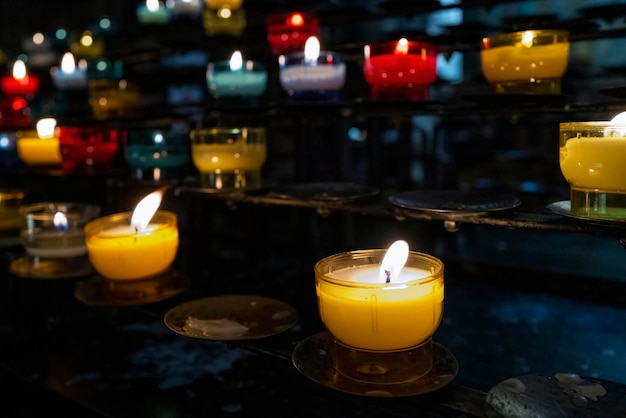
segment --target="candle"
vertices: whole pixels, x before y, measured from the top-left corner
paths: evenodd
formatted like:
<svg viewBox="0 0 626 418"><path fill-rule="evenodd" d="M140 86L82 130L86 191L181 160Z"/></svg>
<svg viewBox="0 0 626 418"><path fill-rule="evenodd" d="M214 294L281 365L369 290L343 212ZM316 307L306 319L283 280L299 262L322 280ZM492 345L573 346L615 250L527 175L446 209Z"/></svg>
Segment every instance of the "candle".
<svg viewBox="0 0 626 418"><path fill-rule="evenodd" d="M57 128L57 134L59 142L59 150L61 154L63 173L67 174L90 173L88 174L105 173L109 173L112 169L113 161L118 151L121 133L118 129L82 126L81 127L71 126L61 126Z"/></svg>
<svg viewBox="0 0 626 418"><path fill-rule="evenodd" d="M529 30L503 34L483 38L481 53L481 66L483 74L495 93L561 94L561 79L567 69L569 52L569 32L565 30Z"/></svg>
<svg viewBox="0 0 626 418"><path fill-rule="evenodd" d="M17 131L17 150L19 156L26 165L59 165L62 161L58 138L55 131L56 125L56 120L52 118L41 118L36 125L36 131Z"/></svg>
<svg viewBox="0 0 626 418"><path fill-rule="evenodd" d="M328 92L335 92L343 87L345 81L346 67L341 55L320 50L319 40L315 37L311 37L307 40L303 53L294 53L287 55L280 55L279 60L279 76L280 84L289 96L297 97L301 95L307 98L319 93L320 98L333 96L324 94Z"/></svg>
<svg viewBox="0 0 626 418"><path fill-rule="evenodd" d="M338 254L321 260L315 265L316 287L320 316L329 332L342 344L362 350L382 351L406 349L420 345L429 340L440 323L444 296L443 277L443 263L432 256L408 251L408 244L394 243L387 252L380 250L367 250ZM393 251L407 252L389 263L387 257ZM407 259L407 266L402 265L402 259Z"/></svg>
<svg viewBox="0 0 626 418"><path fill-rule="evenodd" d="M171 18L171 12L158 0L146 0L145 4L140 4L136 10L136 15L139 23L146 24L165 24L169 22Z"/></svg>
<svg viewBox="0 0 626 418"><path fill-rule="evenodd" d="M80 257L86 255L85 235L83 229L86 224L101 214L99 206L88 204L65 202L41 202L21 207L20 212L22 219L22 226L20 232L20 239L28 255L41 258L67 258Z"/></svg>
<svg viewBox="0 0 626 418"><path fill-rule="evenodd" d="M20 60L16 60L13 66L12 75L3 77L0 82L3 93L7 96L31 96L36 94L39 88L39 78L33 75L28 74L24 61Z"/></svg>
<svg viewBox="0 0 626 418"><path fill-rule="evenodd" d="M267 39L274 55L287 54L302 51L305 46L306 40L312 36L319 37L320 31L318 19L314 16L310 14L299 12L294 12L290 13L281 13L270 16L266 19L266 25Z"/></svg>
<svg viewBox="0 0 626 418"><path fill-rule="evenodd" d="M626 111L618 115L610 121L582 122L568 122L560 124L559 159L561 172L570 186L570 211L575 215L603 218L622 219L626 218L626 167L623 162L626 157Z"/></svg>
<svg viewBox="0 0 626 418"><path fill-rule="evenodd" d="M430 86L436 78L438 48L434 45L422 42L414 42L403 38L396 42L385 42L364 46L364 65L363 69L365 78L371 89L371 98L376 99L421 100L428 99Z"/></svg>
<svg viewBox="0 0 626 418"><path fill-rule="evenodd" d="M88 81L88 101L91 108L94 119L103 120L115 117L122 117L129 116L134 110L138 108L140 100L138 88L124 80L97 79Z"/></svg>
<svg viewBox="0 0 626 418"><path fill-rule="evenodd" d="M133 177L137 179L150 178L157 181L166 178L177 177L183 170L189 161L189 154L188 133L183 131L154 129L134 129L128 131L125 141L124 156L127 163L131 168Z"/></svg>
<svg viewBox="0 0 626 418"><path fill-rule="evenodd" d="M173 0L171 8L172 14L176 16L182 16L195 17L201 14L203 9L203 4L202 0Z"/></svg>
<svg viewBox="0 0 626 418"><path fill-rule="evenodd" d="M244 61L240 51L235 51L232 55L230 61L224 61L213 63L209 63L207 69L207 80L209 89L214 97L246 97L248 96L257 97L261 95L265 92L267 85L267 72L264 64L248 60Z"/></svg>
<svg viewBox="0 0 626 418"><path fill-rule="evenodd" d="M210 37L220 35L226 35L240 38L247 24L245 12L243 9L234 10L228 7L222 7L216 10L207 8L204 12L203 19L203 25L206 36Z"/></svg>
<svg viewBox="0 0 626 418"><path fill-rule="evenodd" d="M205 0L206 8L216 10L223 8L227 8L231 10L238 10L242 4L242 0Z"/></svg>
<svg viewBox="0 0 626 418"><path fill-rule="evenodd" d="M13 131L9 132L0 132L0 172L7 172L13 169L23 167L23 162L20 158L17 152L17 133Z"/></svg>
<svg viewBox="0 0 626 418"><path fill-rule="evenodd" d="M143 198L132 212L124 212L97 219L85 225L86 242L89 258L93 266L99 274L109 279L116 280L131 280L147 278L164 272L169 269L176 256L178 242L177 215L168 211L158 210L161 200L161 192L156 191Z"/></svg>
<svg viewBox="0 0 626 418"><path fill-rule="evenodd" d="M74 90L83 89L87 87L86 63L82 59L77 68L74 57L71 52L67 52L63 56L61 63L61 68L56 67L52 67L50 71L53 83L56 88L60 90Z"/></svg>
<svg viewBox="0 0 626 418"><path fill-rule="evenodd" d="M4 238L6 234L11 234L15 232L15 237L21 225L20 209L26 200L26 193L24 190L14 189L0 189L0 238Z"/></svg>
<svg viewBox="0 0 626 418"><path fill-rule="evenodd" d="M267 154L266 135L265 127L250 127L236 128L222 127L220 128L199 129L190 131L191 143L191 154L193 163L200 173L202 187L221 189L235 189L257 187L261 184L261 169L266 159Z"/></svg>
<svg viewBox="0 0 626 418"><path fill-rule="evenodd" d="M15 128L23 128L29 126L31 122L30 118L31 114L27 100L21 96L11 96L13 97L0 98L0 127L12 129Z"/></svg>
<svg viewBox="0 0 626 418"><path fill-rule="evenodd" d="M104 52L104 40L101 36L97 36L90 31L83 31L76 39L70 42L70 50L74 55L78 57L95 59L101 57Z"/></svg>

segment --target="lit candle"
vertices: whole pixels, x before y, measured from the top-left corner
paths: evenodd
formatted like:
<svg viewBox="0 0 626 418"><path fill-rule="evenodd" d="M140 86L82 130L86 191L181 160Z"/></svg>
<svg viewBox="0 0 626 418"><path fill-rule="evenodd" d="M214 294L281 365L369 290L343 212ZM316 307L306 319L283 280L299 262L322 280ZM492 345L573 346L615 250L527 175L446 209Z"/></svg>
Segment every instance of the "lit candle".
<svg viewBox="0 0 626 418"><path fill-rule="evenodd" d="M241 36L247 24L245 12L243 9L234 10L227 6L225 6L215 10L208 8L204 11L203 20L203 24L206 36L227 35L237 37Z"/></svg>
<svg viewBox="0 0 626 418"><path fill-rule="evenodd" d="M12 75L3 77L1 81L1 86L3 93L7 96L31 96L36 94L39 88L39 78L33 75L28 74L24 61L20 60L16 60L13 66Z"/></svg>
<svg viewBox="0 0 626 418"><path fill-rule="evenodd" d="M17 147L18 155L25 164L32 165L60 165L62 161L58 137L56 135L56 120L52 118L41 118L36 125L36 131L18 131Z"/></svg>
<svg viewBox="0 0 626 418"><path fill-rule="evenodd" d="M266 25L267 39L274 55L279 55L302 51L305 46L306 40L312 36L319 37L320 31L318 19L314 16L306 13L296 12L291 13L282 13L270 16L266 20Z"/></svg>
<svg viewBox="0 0 626 418"><path fill-rule="evenodd" d="M365 78L371 88L371 95L373 99L389 99L422 100L429 98L428 90L436 78L436 65L438 49L435 45L419 42L413 42L403 38L396 42L385 42L364 46L364 65L363 69Z"/></svg>
<svg viewBox="0 0 626 418"><path fill-rule="evenodd" d="M203 9L203 4L202 0L173 0L172 4L171 9L173 15L194 17L201 14Z"/></svg>
<svg viewBox="0 0 626 418"><path fill-rule="evenodd" d="M209 89L215 97L227 97L231 96L240 97L250 96L257 97L261 95L265 92L267 85L267 72L263 63L257 63L248 60L244 61L240 51L235 51L232 55L230 61L224 62L209 63L207 69L207 80Z"/></svg>
<svg viewBox="0 0 626 418"><path fill-rule="evenodd" d="M146 0L145 4L141 4L137 7L136 14L138 21L143 24L165 24L169 22L171 18L171 12L158 0Z"/></svg>
<svg viewBox="0 0 626 418"><path fill-rule="evenodd" d="M133 171L133 176L138 179L151 178L155 180L159 180L180 174L189 161L189 134L185 131L150 129L134 129L127 132L124 150L124 158Z"/></svg>
<svg viewBox="0 0 626 418"><path fill-rule="evenodd" d="M72 90L83 89L87 87L87 82L86 63L82 59L77 67L73 54L70 52L66 52L63 56L61 63L61 68L56 67L52 67L50 71L53 83L56 88L60 90Z"/></svg>
<svg viewBox="0 0 626 418"><path fill-rule="evenodd" d="M80 257L87 254L85 235L83 229L86 223L97 217L100 213L100 208L96 205L76 203L54 202L43 202L20 207L20 213L23 219L20 234L21 241L27 253L32 257L49 258L65 258Z"/></svg>
<svg viewBox="0 0 626 418"><path fill-rule="evenodd" d="M95 59L101 57L104 51L104 41L102 37L94 35L91 31L83 31L76 40L70 43L70 49L73 54L78 57Z"/></svg>
<svg viewBox="0 0 626 418"><path fill-rule="evenodd" d="M139 89L125 80L95 79L88 82L88 101L95 119L101 120L113 117L122 117L127 116L133 112L139 105L140 100L139 93Z"/></svg>
<svg viewBox="0 0 626 418"><path fill-rule="evenodd" d="M191 155L193 163L200 173L202 186L207 188L228 189L248 188L260 186L261 180L261 168L267 157L266 132L265 128L259 127L231 128L222 127L215 128L192 130L190 134L191 142Z"/></svg>
<svg viewBox="0 0 626 418"><path fill-rule="evenodd" d="M143 198L132 213L126 212L103 217L91 222L85 226L86 242L89 258L93 266L99 274L109 279L118 280L130 280L147 278L163 272L169 269L176 256L178 244L177 214L167 211L158 210L162 196L160 191L156 191Z"/></svg>
<svg viewBox="0 0 626 418"><path fill-rule="evenodd" d="M287 55L281 55L279 58L279 79L282 87L291 96L304 92L318 92L320 93L336 91L342 88L345 81L346 67L341 55L324 51L320 51L320 45L319 40L315 37L310 37L306 42L303 53L295 53Z"/></svg>
<svg viewBox="0 0 626 418"><path fill-rule="evenodd" d="M583 122L568 122L560 124L560 139L559 158L561 172L570 186L571 212L577 215L621 219L626 218L626 166L624 162L626 155L626 112L622 112L609 121Z"/></svg>
<svg viewBox="0 0 626 418"><path fill-rule="evenodd" d="M393 244L387 252L380 250L366 250L340 254L320 260L315 266L318 303L321 318L329 332L339 341L348 346L360 349L379 351L404 349L417 346L429 340L440 323L444 296L443 275L443 263L432 256L409 251L407 243L400 241Z"/></svg>
<svg viewBox="0 0 626 418"><path fill-rule="evenodd" d="M59 148L62 159L62 169L64 174L86 174L109 173L112 169L114 157L116 156L121 140L119 130L105 127L73 126L61 126L56 129L59 144Z"/></svg>
<svg viewBox="0 0 626 418"><path fill-rule="evenodd" d="M495 93L544 93L557 94L561 92L561 79L567 69L569 52L569 32L565 30L531 30L502 34L483 38L481 53L481 65L483 74Z"/></svg>
<svg viewBox="0 0 626 418"><path fill-rule="evenodd" d="M228 8L231 10L238 10L242 4L242 0L205 0L205 3L208 9L217 10L221 8Z"/></svg>

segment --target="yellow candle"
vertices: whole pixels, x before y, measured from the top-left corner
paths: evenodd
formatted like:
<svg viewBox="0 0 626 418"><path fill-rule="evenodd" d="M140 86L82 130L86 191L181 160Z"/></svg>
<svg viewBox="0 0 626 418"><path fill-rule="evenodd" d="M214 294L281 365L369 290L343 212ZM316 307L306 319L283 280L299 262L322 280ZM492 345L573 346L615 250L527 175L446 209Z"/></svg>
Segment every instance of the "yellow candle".
<svg viewBox="0 0 626 418"><path fill-rule="evenodd" d="M481 51L481 63L484 76L490 82L496 82L520 80L561 78L565 72L568 65L569 43L558 43L556 44L525 47L521 45L496 47L498 48L485 49Z"/></svg>
<svg viewBox="0 0 626 418"><path fill-rule="evenodd" d="M146 227L137 231L135 226L130 226L131 212L125 212L97 219L85 226L86 243L90 261L97 272L106 278L123 280L146 278L165 271L170 267L176 256L179 239L176 214L168 211L157 211L152 220Z"/></svg>
<svg viewBox="0 0 626 418"><path fill-rule="evenodd" d="M444 294L443 277L443 264L433 257L414 252L410 252L408 264L397 277L389 283L380 282L378 274L381 264L373 264L380 254L380 250L367 250L362 252L346 253L324 259L316 264L316 290L321 318L329 332L342 343L355 348L380 351L404 349L416 346L429 340L441 321ZM344 263L341 259L347 259L351 262ZM347 267L335 269L343 264Z"/></svg>
<svg viewBox="0 0 626 418"><path fill-rule="evenodd" d="M243 140L238 140L230 144L198 144L192 146L192 159L197 168L201 172L210 172L218 170L227 171L243 170L244 171L255 171L260 169L265 161L267 152L265 143L248 143Z"/></svg>
<svg viewBox="0 0 626 418"><path fill-rule="evenodd" d="M225 7L229 8L231 10L236 10L240 8L242 4L242 0L205 0L205 4L208 9L216 10Z"/></svg>
<svg viewBox="0 0 626 418"><path fill-rule="evenodd" d="M626 165L624 161L626 154L626 138L606 137L602 138L594 137L575 137L569 139L560 149L560 168L566 180L571 184L581 188L600 189L607 191L620 191L626 194Z"/></svg>
<svg viewBox="0 0 626 418"><path fill-rule="evenodd" d="M55 136L48 138L42 138L38 136L37 132L33 131L22 131L18 133L17 148L18 155L26 165L60 165L62 161L59 144L59 139Z"/></svg>

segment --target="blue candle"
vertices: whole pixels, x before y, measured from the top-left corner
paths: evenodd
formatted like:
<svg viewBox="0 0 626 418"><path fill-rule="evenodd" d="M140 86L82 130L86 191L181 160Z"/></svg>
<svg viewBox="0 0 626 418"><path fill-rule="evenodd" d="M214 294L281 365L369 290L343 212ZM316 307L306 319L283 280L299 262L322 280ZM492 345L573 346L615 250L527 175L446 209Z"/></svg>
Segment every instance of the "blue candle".
<svg viewBox="0 0 626 418"><path fill-rule="evenodd" d="M145 4L138 5L136 12L138 21L143 24L165 24L169 22L171 18L171 12L158 1L160 0L146 0Z"/></svg>
<svg viewBox="0 0 626 418"><path fill-rule="evenodd" d="M242 97L251 96L256 97L260 96L265 92L267 85L267 71L264 64L251 61L244 61L240 51L235 51L232 56L230 61L224 61L213 63L209 63L207 70L207 80L209 89L214 97Z"/></svg>

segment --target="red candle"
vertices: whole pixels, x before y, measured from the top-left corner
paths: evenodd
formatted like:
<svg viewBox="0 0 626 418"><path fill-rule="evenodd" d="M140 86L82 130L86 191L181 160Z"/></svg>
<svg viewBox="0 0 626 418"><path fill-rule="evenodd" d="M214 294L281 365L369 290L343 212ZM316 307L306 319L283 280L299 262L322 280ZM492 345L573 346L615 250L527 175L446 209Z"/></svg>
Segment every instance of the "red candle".
<svg viewBox="0 0 626 418"><path fill-rule="evenodd" d="M314 16L310 14L298 12L285 13L269 16L266 20L267 38L272 50L273 54L278 55L301 51L303 50L306 40L312 36L319 37L320 32L318 19Z"/></svg>
<svg viewBox="0 0 626 418"><path fill-rule="evenodd" d="M59 126L58 131L59 144L62 160L62 169L65 174L77 174L81 173L94 174L104 174L109 173L112 169L114 158L118 150L118 145L120 141L120 131L114 129L91 127Z"/></svg>
<svg viewBox="0 0 626 418"><path fill-rule="evenodd" d="M364 51L365 58L364 65L364 76L371 88L372 99L423 100L428 98L428 88L436 80L436 65L438 49L435 45L422 42L409 41L403 38L397 42L385 42L365 46Z"/></svg>
<svg viewBox="0 0 626 418"><path fill-rule="evenodd" d="M29 75L26 69L25 62L18 60L14 63L12 75L8 75L2 78L0 82L2 90L5 95L10 97L17 96L31 96L37 93L39 86L39 78L33 75Z"/></svg>

